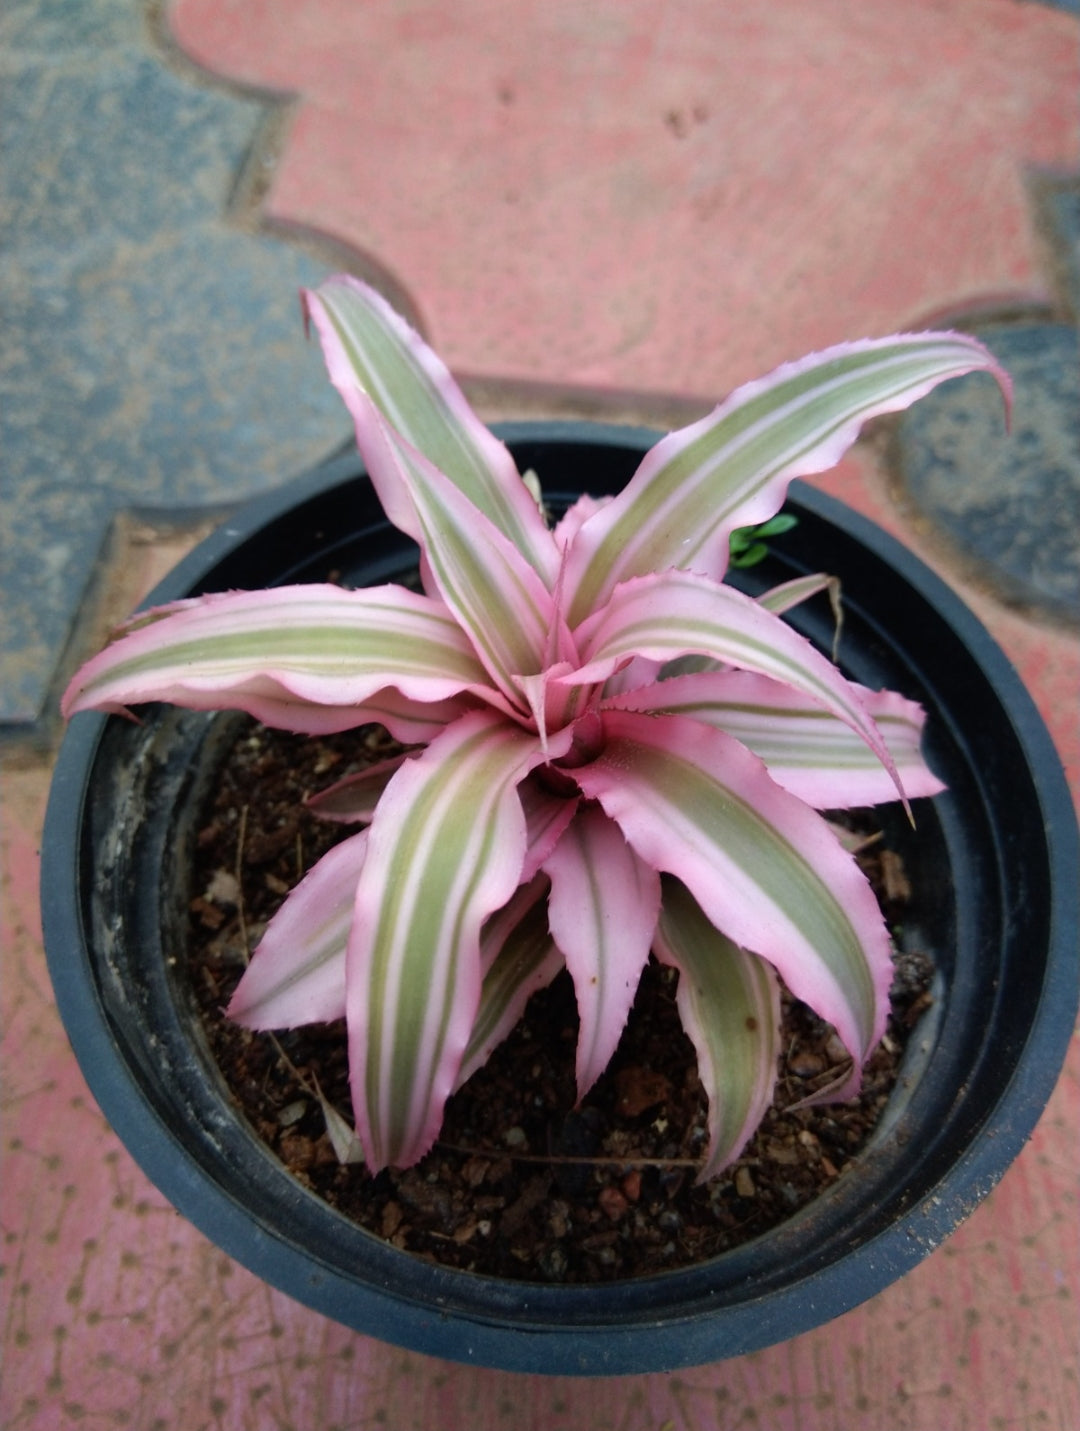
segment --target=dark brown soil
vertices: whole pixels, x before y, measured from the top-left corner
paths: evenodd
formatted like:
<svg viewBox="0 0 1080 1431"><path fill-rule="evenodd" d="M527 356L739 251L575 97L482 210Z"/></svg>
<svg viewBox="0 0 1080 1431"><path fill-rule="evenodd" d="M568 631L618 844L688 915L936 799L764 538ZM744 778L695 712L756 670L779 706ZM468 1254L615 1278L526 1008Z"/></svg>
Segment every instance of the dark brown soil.
<svg viewBox="0 0 1080 1431"><path fill-rule="evenodd" d="M326 823L303 808L302 799L389 750L386 734L375 728L318 741L266 730L252 723L235 743L200 831L190 925L190 974L215 1056L246 1118L297 1177L347 1215L402 1250L452 1266L510 1278L558 1282L606 1281L666 1270L715 1255L780 1223L846 1172L888 1099L907 1036L929 1001L930 960L916 953L898 958L888 1034L867 1064L861 1096L843 1105L792 1107L837 1076L844 1054L834 1034L806 1006L785 996L784 1053L775 1103L734 1169L705 1187L694 1184L704 1136L705 1101L692 1048L677 1019L674 972L650 963L615 1059L580 1107L574 1108L573 1068L578 1015L566 974L533 998L515 1032L449 1104L437 1147L417 1168L370 1177L360 1164L340 1164L329 1139L318 1091L351 1121L343 1023L276 1034L249 1034L221 1014L263 927L301 873L350 828ZM899 861L870 835L860 857L891 923L902 918L907 885Z"/></svg>

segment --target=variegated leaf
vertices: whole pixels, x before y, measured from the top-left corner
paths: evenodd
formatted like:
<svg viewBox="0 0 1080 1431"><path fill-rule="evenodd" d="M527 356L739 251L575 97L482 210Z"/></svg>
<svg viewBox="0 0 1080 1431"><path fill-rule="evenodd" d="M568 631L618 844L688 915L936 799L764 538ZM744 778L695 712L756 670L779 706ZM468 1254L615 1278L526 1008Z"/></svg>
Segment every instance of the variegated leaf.
<svg viewBox="0 0 1080 1431"><path fill-rule="evenodd" d="M772 778L785 789L818 809L839 809L887 802L896 795L892 778L866 743L842 720L790 686L753 673L741 671L713 671L670 678L606 702L611 708L688 716L732 735L764 761ZM945 787L922 759L920 744L925 715L918 705L891 691L874 692L858 686L860 698L889 749L906 794L912 799L936 794Z"/></svg>
<svg viewBox="0 0 1080 1431"><path fill-rule="evenodd" d="M607 711L604 718L607 743L600 757L574 774L584 794L599 801L644 861L683 880L711 922L733 941L770 961L797 995L833 1024L859 1066L883 1033L891 974L890 945L882 916L867 881L820 816L771 780L762 762L729 735L686 717Z"/></svg>
<svg viewBox="0 0 1080 1431"><path fill-rule="evenodd" d="M365 392L392 427L442 471L478 510L482 511L550 584L558 564L554 544L534 499L518 473L510 453L477 418L443 362L375 290L348 275L336 275L304 295L307 314L318 332L329 374L357 423L359 448L368 462L369 422L359 420L355 394ZM394 524L420 541L409 499L396 485L394 473L371 474L385 511Z"/></svg>
<svg viewBox="0 0 1080 1431"><path fill-rule="evenodd" d="M576 787L562 795L553 794L542 782L541 778L534 774L523 781L518 789L526 819L527 843L521 878L523 884L533 880L554 848L564 831L576 814L579 804Z"/></svg>
<svg viewBox="0 0 1080 1431"><path fill-rule="evenodd" d="M576 1070L578 1097L582 1097L605 1069L616 1049L648 957L659 909L660 883L656 870L638 857L617 825L597 806L586 804L571 823L542 867L552 880L548 906L551 931L573 979L580 1017Z"/></svg>
<svg viewBox="0 0 1080 1431"><path fill-rule="evenodd" d="M485 693L490 680L460 628L442 603L393 585L351 591L320 583L251 592L214 594L145 614L145 622L97 655L79 671L62 699L65 716L89 708L119 711L134 703L161 700L196 709L239 709L289 729L316 732L345 729L382 718L369 710L366 703L391 686L410 703L440 702L464 692Z"/></svg>
<svg viewBox="0 0 1080 1431"><path fill-rule="evenodd" d="M347 959L347 1005L350 1075L357 1126L369 1167L407 1166L421 1158L438 1132L445 1100L455 1084L479 1004L481 985L480 933L485 920L507 902L518 886L526 848L526 824L516 786L542 758L538 739L492 711L477 711L460 719L394 775L369 828L368 853L360 879Z"/></svg>
<svg viewBox="0 0 1080 1431"><path fill-rule="evenodd" d="M760 1123L772 1101L780 1046L780 990L774 970L763 960L739 947L714 927L683 883L669 876L663 880L662 906L654 949L658 959L680 970L676 999L682 1023L696 1050L699 1076L707 1094L709 1139L706 1161L697 1181L703 1182L719 1174L736 1159Z"/></svg>
<svg viewBox="0 0 1080 1431"><path fill-rule="evenodd" d="M535 675L544 669L552 633L560 624L551 593L512 542L435 466L391 429L365 394L354 395L358 426L365 430L368 465L372 475L391 473L414 506L429 577L467 636L494 684L517 709L524 709L517 677Z"/></svg>
<svg viewBox="0 0 1080 1431"><path fill-rule="evenodd" d="M251 1029L276 1029L341 1018L345 1015L346 949L353 916L357 886L366 855L368 832L362 831L330 849L291 892L269 924L228 1006L228 1015Z"/></svg>
<svg viewBox="0 0 1080 1431"><path fill-rule="evenodd" d="M460 1088L486 1061L519 1021L532 994L547 985L564 966L564 961L550 934L545 898L549 881L540 875L518 889L506 906L488 919L481 934L481 960L484 973L479 1007L455 1086Z"/></svg>
<svg viewBox="0 0 1080 1431"><path fill-rule="evenodd" d="M602 681L635 656L667 662L692 653L782 680L813 699L856 732L892 776L898 795L905 795L888 750L855 687L801 635L755 601L732 588L690 572L670 571L631 580L618 588L604 608L574 632L583 656L584 666L562 681Z"/></svg>
<svg viewBox="0 0 1080 1431"><path fill-rule="evenodd" d="M828 591L835 617L839 620L840 584L837 578L821 573L813 573L780 584L759 595L755 600L764 608L779 616L823 591Z"/></svg>
<svg viewBox="0 0 1080 1431"><path fill-rule="evenodd" d="M567 604L571 627L599 608L618 584L630 578L674 567L697 570L719 579L727 568L729 535L736 527L758 525L780 509L790 480L834 467L868 418L903 409L944 380L978 370L992 372L1008 398L1010 382L989 352L974 339L957 333L927 333L841 344L780 368L768 376L740 387L709 416L667 437L648 453L622 494L587 521L574 536L568 559Z"/></svg>
<svg viewBox="0 0 1080 1431"><path fill-rule="evenodd" d="M839 660L839 651L844 619L841 583L838 578L821 573L815 573L788 581L770 589L756 598L758 604L777 615L781 615L823 591L827 592L834 624L830 655L834 663Z"/></svg>

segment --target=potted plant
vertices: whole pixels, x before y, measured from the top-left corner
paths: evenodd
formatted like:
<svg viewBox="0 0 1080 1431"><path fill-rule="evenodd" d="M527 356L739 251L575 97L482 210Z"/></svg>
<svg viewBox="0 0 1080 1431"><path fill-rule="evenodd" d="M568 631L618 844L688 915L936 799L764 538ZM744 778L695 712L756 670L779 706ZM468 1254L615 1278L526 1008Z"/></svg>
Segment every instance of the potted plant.
<svg viewBox="0 0 1080 1431"><path fill-rule="evenodd" d="M868 417L905 406L944 378L997 365L973 339L940 333L843 345L740 389L708 418L659 442L624 430L508 429L506 448L475 420L442 364L374 293L346 278L306 296L334 380L354 416L367 476L346 459L229 524L183 564L124 634L76 675L65 701L73 721L57 766L44 851L46 943L61 1012L95 1095L150 1176L208 1235L270 1281L352 1326L437 1354L526 1370L604 1372L658 1369L735 1354L800 1331L867 1297L936 1243L1003 1171L1034 1123L1065 1052L1075 994L1075 821L1048 738L1017 680L980 627L928 572L873 527L807 489L793 495L797 528L742 592L723 582L733 534L771 519L794 477L832 466ZM287 1176L228 1102L176 966L187 894L178 870L223 737L204 712L226 707L305 733L383 724L405 748L354 785L355 814L371 820L300 884L269 928L230 1005L235 1017L262 1029L345 1016L357 1141L370 1170L416 1163L437 1136L445 1101L511 1029L532 992L566 964L579 1002L578 1089L583 1093L612 1056L649 951L679 971L678 1006L709 1098L703 1179L733 1162L768 1105L777 1062L778 974L833 1027L852 1058L829 1095L848 1098L884 1026L891 943L875 899L817 809L918 800L918 837L896 834L922 886L921 934L935 949L941 986L920 1054L856 1173L769 1236L684 1271L599 1287L507 1283L420 1262L352 1225ZM843 580L845 674L830 661L823 570ZM160 701L135 725L116 717L130 705ZM542 499L517 474L540 472ZM419 552L422 590L406 584Z"/></svg>

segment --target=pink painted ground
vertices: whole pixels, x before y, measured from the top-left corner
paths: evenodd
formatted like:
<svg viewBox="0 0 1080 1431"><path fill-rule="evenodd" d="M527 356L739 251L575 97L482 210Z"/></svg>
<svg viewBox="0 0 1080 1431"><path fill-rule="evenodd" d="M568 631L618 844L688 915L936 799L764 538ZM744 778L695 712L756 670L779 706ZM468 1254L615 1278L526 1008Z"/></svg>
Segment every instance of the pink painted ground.
<svg viewBox="0 0 1080 1431"><path fill-rule="evenodd" d="M497 0L366 0L178 0L171 10L172 31L187 53L220 75L297 94L297 109L266 205L268 215L347 239L409 291L444 357L462 371L715 395L790 358L837 340L914 325L929 312L992 293L1041 287L1024 198L1024 166L1076 166L1080 153L1074 110L1080 69L1073 21L1042 6L1003 0L814 0L771 0L767 6L714 4L704 0L552 0L522 7Z"/></svg>
<svg viewBox="0 0 1080 1431"><path fill-rule="evenodd" d="M785 357L835 339L886 330L991 293L1039 290L1043 280L1022 194L1025 165L1076 166L1076 24L1046 7L1003 0L823 0L734 7L701 0L507 6L492 0L178 0L171 17L179 44L216 74L300 95L266 207L279 220L315 227L357 247L409 295L454 366L480 374L713 396ZM54 1012L40 941L35 861L49 768L28 758L5 769L0 814L3 1076L2 1425L26 1431L81 1425L152 1431L581 1431L1015 1431L1072 1431L1080 1422L1077 1368L1079 1049L1026 1151L971 1221L914 1272L862 1308L785 1346L692 1372L591 1383L475 1371L408 1355L347 1332L272 1292L211 1247L148 1185L103 1122L79 1075ZM1080 793L1080 645L960 585L1034 691ZM861 450L826 484L936 560L933 540L892 504L870 448Z"/></svg>

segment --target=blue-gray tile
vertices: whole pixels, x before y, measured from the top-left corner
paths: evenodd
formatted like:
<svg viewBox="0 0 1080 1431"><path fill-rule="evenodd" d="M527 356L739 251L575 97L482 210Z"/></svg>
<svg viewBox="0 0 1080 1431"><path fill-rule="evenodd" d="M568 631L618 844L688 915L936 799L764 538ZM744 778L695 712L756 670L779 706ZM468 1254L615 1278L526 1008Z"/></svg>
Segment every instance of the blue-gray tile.
<svg viewBox="0 0 1080 1431"><path fill-rule="evenodd" d="M10 6L0 22L7 63L0 203L4 229L0 273L4 336L0 362L0 728L28 732L38 720L112 516L120 508L179 511L234 503L314 463L345 440L349 427L316 353L303 338L296 290L322 277L325 268L284 242L232 227L225 216L229 195L267 113L264 105L172 71L153 49L137 0L52 0Z"/></svg>
<svg viewBox="0 0 1080 1431"><path fill-rule="evenodd" d="M914 504L1004 598L1066 622L1080 622L1080 347L1076 329L1068 323L989 323L971 330L988 345L1014 378L1015 394L1012 433L1004 434L1001 403L994 384L983 375L960 379L942 386L905 414L898 427L897 454L901 481Z"/></svg>

